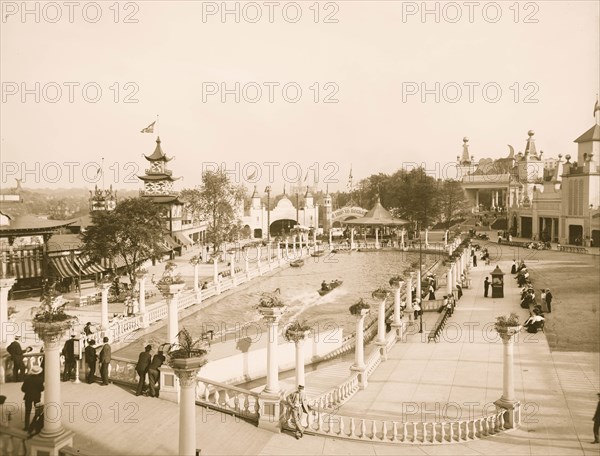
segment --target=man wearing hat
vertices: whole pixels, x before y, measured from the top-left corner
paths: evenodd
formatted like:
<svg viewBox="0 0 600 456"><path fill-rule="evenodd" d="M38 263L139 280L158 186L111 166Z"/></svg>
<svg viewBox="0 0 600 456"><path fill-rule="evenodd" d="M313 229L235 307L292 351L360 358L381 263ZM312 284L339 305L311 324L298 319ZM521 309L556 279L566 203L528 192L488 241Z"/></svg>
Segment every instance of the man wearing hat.
<svg viewBox="0 0 600 456"><path fill-rule="evenodd" d="M88 345L85 349L85 361L88 367L88 372L86 378L87 383L90 384L94 383L95 379L96 365L98 357L96 351L94 347L96 341L92 339L88 341Z"/></svg>
<svg viewBox="0 0 600 456"><path fill-rule="evenodd" d="M25 374L25 365L23 359L23 351L20 342L21 336L16 335L13 342L7 347L7 351L10 355L13 363L13 379L16 383L21 381L21 376Z"/></svg>
<svg viewBox="0 0 600 456"><path fill-rule="evenodd" d="M66 341L62 351L62 356L63 354L65 360L64 363L63 381L69 381L71 378L71 373L75 370L76 366L75 353L75 335L71 335L70 339Z"/></svg>
<svg viewBox="0 0 600 456"><path fill-rule="evenodd" d="M144 388L146 376L149 366L151 362L151 354L152 346L147 344L144 351L140 353L136 367L136 371L139 377L138 386L136 392L136 396L140 396L142 393Z"/></svg>
<svg viewBox="0 0 600 456"><path fill-rule="evenodd" d="M600 443L599 437L600 423L600 393L597 394L599 400L597 406L593 419L594 424L593 429L594 436L594 440L591 444L596 444Z"/></svg>
<svg viewBox="0 0 600 456"><path fill-rule="evenodd" d="M546 289L545 300L548 311L548 313L551 313L551 307L553 296L550 290L551 289Z"/></svg>
<svg viewBox="0 0 600 456"><path fill-rule="evenodd" d="M30 417L33 406L41 401L41 394L44 389L44 377L42 368L38 366L33 366L30 370L29 374L25 375L24 381L21 389L24 393L25 409L25 425L24 429L28 430L29 427Z"/></svg>
<svg viewBox="0 0 600 456"><path fill-rule="evenodd" d="M307 403L303 385L299 385L297 391L289 395L287 401L291 409L291 414L292 422L295 428L295 433L296 439L303 437L303 431L301 423L302 412L307 413L311 408Z"/></svg>

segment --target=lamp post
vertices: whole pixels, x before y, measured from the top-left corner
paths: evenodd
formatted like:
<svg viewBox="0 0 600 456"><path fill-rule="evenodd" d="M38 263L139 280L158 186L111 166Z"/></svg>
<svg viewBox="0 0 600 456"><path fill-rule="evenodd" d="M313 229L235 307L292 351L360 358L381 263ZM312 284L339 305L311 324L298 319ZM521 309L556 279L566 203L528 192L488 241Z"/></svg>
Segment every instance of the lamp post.
<svg viewBox="0 0 600 456"><path fill-rule="evenodd" d="M264 189L267 194L267 241L270 245L270 196L271 188L272 187L268 186Z"/></svg>
<svg viewBox="0 0 600 456"><path fill-rule="evenodd" d="M422 281L422 246L421 229L422 227L420 222L419 224L419 280L420 282L417 288L419 290L421 289L420 284ZM423 311L422 307L421 296L418 296L419 301L419 305L421 309L419 312L419 333L423 333L423 324L422 317Z"/></svg>

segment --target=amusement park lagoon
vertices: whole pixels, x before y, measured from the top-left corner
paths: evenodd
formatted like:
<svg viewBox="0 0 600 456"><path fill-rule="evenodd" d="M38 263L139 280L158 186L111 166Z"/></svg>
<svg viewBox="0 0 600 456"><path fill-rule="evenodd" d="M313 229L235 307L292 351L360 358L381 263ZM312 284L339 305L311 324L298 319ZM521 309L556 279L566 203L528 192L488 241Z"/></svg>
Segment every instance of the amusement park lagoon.
<svg viewBox="0 0 600 456"><path fill-rule="evenodd" d="M215 299L211 304L180 320L179 326L187 328L198 337L209 330L216 332L212 342L213 352L219 342L247 337L258 341L257 334L266 334L266 328L256 307L262 293L279 289L287 309L280 323L280 328L294 320L300 320L317 330L330 332L339 328L345 336L354 333L356 321L347 309L361 298L368 303L375 304L371 297L371 292L378 287L389 287L388 280L395 275L402 275L405 270L419 261L419 253L395 251L338 253L307 258L302 268L286 268L251 282L240 290ZM117 356L135 360L148 342L167 341L167 327L162 327L153 332L141 337L117 352ZM344 283L323 297L318 292L324 280L328 282L336 279ZM429 269L441 257L433 254L422 254L422 271ZM376 318L375 308L366 323Z"/></svg>

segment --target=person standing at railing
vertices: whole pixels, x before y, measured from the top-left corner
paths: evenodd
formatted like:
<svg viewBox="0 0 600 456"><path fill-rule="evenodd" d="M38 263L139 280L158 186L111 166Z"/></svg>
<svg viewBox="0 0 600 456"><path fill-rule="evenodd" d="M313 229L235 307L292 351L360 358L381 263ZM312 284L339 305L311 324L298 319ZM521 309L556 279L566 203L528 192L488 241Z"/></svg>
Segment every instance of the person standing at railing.
<svg viewBox="0 0 600 456"><path fill-rule="evenodd" d="M165 361L165 357L163 351L159 350L157 354L153 357L148 369L149 390L150 388L149 396L159 398L160 382L160 368Z"/></svg>
<svg viewBox="0 0 600 456"><path fill-rule="evenodd" d="M85 349L85 361L88 367L88 372L86 378L87 383L90 384L94 383L95 378L96 364L98 358L95 347L95 340L89 340L88 345Z"/></svg>
<svg viewBox="0 0 600 456"><path fill-rule="evenodd" d="M62 382L69 381L71 377L71 373L75 370L76 364L74 348L75 342L75 335L71 335L70 339L66 341L61 354L64 356L64 368Z"/></svg>
<svg viewBox="0 0 600 456"><path fill-rule="evenodd" d="M307 403L306 396L303 385L298 385L298 389L287 397L287 402L291 409L291 417L295 430L295 435L296 439L302 438L304 432L302 427L301 420L303 412L308 414L308 413L311 408Z"/></svg>
<svg viewBox="0 0 600 456"><path fill-rule="evenodd" d="M139 380L136 392L136 396L139 396L143 393L146 377L151 360L151 354L152 346L147 344L144 351L140 353L136 367L136 371L139 377Z"/></svg>
<svg viewBox="0 0 600 456"><path fill-rule="evenodd" d="M109 384L108 375L108 369L111 359L111 347L108 342L109 342L109 338L104 336L103 341L104 345L100 353L99 359L101 364L100 369L101 376L102 380L102 386L105 386Z"/></svg>
<svg viewBox="0 0 600 456"><path fill-rule="evenodd" d="M24 394L25 408L25 415L24 430L28 431L29 427L31 413L33 406L41 401L41 394L44 389L44 376L42 375L43 371L41 367L37 366L33 366L30 370L29 374L25 375L24 381L21 390Z"/></svg>
<svg viewBox="0 0 600 456"><path fill-rule="evenodd" d="M23 350L20 344L21 335L16 335L13 342L7 347L7 351L10 355L13 363L13 382L20 382L22 377L25 373L24 355Z"/></svg>

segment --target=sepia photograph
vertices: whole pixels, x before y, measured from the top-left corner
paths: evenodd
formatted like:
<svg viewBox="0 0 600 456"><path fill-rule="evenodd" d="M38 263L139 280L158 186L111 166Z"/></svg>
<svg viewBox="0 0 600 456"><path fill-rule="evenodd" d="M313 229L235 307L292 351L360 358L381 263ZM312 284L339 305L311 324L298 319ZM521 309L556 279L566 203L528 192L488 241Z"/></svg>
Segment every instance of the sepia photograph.
<svg viewBox="0 0 600 456"><path fill-rule="evenodd" d="M261 1L144 0L0 1L0 456L95 456L600 455L600 0L405 1L401 0L288 0Z"/></svg>

